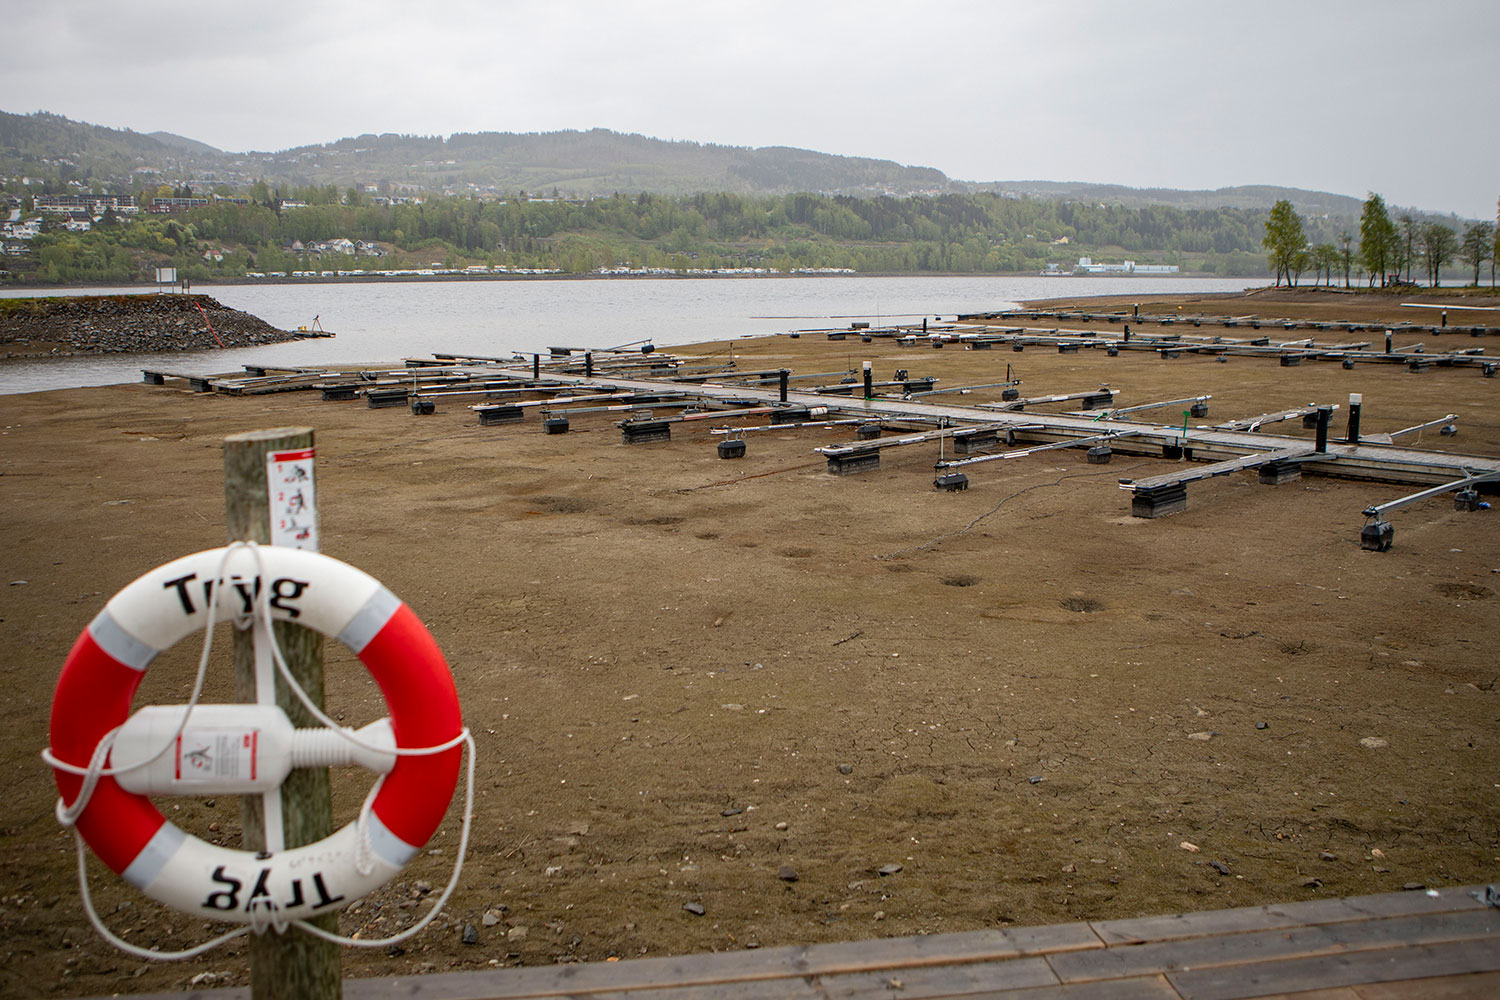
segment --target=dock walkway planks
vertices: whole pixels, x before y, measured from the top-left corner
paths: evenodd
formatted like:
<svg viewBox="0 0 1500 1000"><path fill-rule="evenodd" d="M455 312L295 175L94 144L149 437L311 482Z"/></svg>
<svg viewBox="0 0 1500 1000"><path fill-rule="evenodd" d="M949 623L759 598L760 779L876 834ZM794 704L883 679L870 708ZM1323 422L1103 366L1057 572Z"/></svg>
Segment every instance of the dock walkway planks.
<svg viewBox="0 0 1500 1000"><path fill-rule="evenodd" d="M342 983L345 1000L522 1000L528 998L615 1000L860 1000L864 998L1066 1000L1468 1000L1500 996L1500 909L1477 900L1476 886L1162 916L622 961L351 980ZM250 994L243 988L170 995L208 1000L241 1000ZM139 1000L167 1000L162 993Z"/></svg>

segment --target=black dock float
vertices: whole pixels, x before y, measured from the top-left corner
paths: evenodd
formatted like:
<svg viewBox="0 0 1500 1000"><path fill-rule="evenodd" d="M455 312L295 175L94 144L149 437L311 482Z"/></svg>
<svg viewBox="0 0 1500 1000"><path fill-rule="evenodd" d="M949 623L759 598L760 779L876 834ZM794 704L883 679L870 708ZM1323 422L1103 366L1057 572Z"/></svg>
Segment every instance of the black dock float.
<svg viewBox="0 0 1500 1000"><path fill-rule="evenodd" d="M149 370L142 370L142 382L148 384L161 385L165 385L165 375L160 372Z"/></svg>
<svg viewBox="0 0 1500 1000"><path fill-rule="evenodd" d="M478 416L480 425L488 426L521 422L524 418L524 411L522 407L515 405L495 404L474 408Z"/></svg>
<svg viewBox="0 0 1500 1000"><path fill-rule="evenodd" d="M998 432L994 429L968 431L956 431L952 438L955 454L971 454L998 446Z"/></svg>
<svg viewBox="0 0 1500 1000"><path fill-rule="evenodd" d="M1294 461L1275 461L1262 466L1258 470L1258 478L1260 483L1270 485L1278 485L1301 480L1301 464Z"/></svg>
<svg viewBox="0 0 1500 1000"><path fill-rule="evenodd" d="M1132 497L1132 516L1144 518L1156 518L1185 510L1187 506L1186 484L1176 483L1150 489L1136 489Z"/></svg>
<svg viewBox="0 0 1500 1000"><path fill-rule="evenodd" d="M550 435L568 433L570 426L569 419L566 417L553 417L543 421L543 426L546 433Z"/></svg>
<svg viewBox="0 0 1500 1000"><path fill-rule="evenodd" d="M856 439L861 441L877 439L881 437L882 427L880 423L868 423L862 424L856 428Z"/></svg>
<svg viewBox="0 0 1500 1000"><path fill-rule="evenodd" d="M325 401L350 401L356 399L358 394L357 385L326 385L321 387L321 398Z"/></svg>
<svg viewBox="0 0 1500 1000"><path fill-rule="evenodd" d="M436 409L436 401L432 399L413 396L410 399L410 407L413 415L431 415L435 413Z"/></svg>
<svg viewBox="0 0 1500 1000"><path fill-rule="evenodd" d="M788 406L790 407L779 408L770 414L770 423L775 425L807 422L811 417L810 408L805 406Z"/></svg>
<svg viewBox="0 0 1500 1000"><path fill-rule="evenodd" d="M963 472L949 472L936 477L933 482L935 488L941 491L950 492L967 490L969 483L968 477Z"/></svg>
<svg viewBox="0 0 1500 1000"><path fill-rule="evenodd" d="M718 454L721 459L736 459L745 457L747 447L744 439L728 439L718 442L717 449Z"/></svg>
<svg viewBox="0 0 1500 1000"><path fill-rule="evenodd" d="M407 403L409 395L408 389L400 389L370 390L366 392L367 406L371 408L384 408L402 406Z"/></svg>
<svg viewBox="0 0 1500 1000"><path fill-rule="evenodd" d="M634 420L619 423L622 433L622 444L634 444L669 441L671 436L670 422L663 420Z"/></svg>
<svg viewBox="0 0 1500 1000"><path fill-rule="evenodd" d="M827 471L831 474L843 476L880 468L880 454L878 450L872 450L832 455L827 456Z"/></svg>
<svg viewBox="0 0 1500 1000"><path fill-rule="evenodd" d="M1388 522L1376 520L1363 526L1361 530L1361 549L1371 551L1389 551L1392 544L1394 531L1392 525Z"/></svg>
<svg viewBox="0 0 1500 1000"><path fill-rule="evenodd" d="M1086 450L1086 461L1090 464L1108 464L1112 458L1112 449L1107 445L1097 445Z"/></svg>

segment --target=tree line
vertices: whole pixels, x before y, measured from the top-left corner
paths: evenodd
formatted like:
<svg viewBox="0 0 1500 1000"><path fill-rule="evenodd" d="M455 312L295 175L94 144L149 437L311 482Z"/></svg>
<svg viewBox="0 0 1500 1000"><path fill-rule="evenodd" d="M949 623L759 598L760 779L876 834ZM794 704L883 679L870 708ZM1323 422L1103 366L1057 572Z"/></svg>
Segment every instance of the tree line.
<svg viewBox="0 0 1500 1000"><path fill-rule="evenodd" d="M865 198L809 193L760 196L721 192L678 196L616 194L587 200L524 192L502 198L440 197L404 202L331 185L278 188L257 181L237 201L224 197L180 215L104 216L90 232L43 231L27 256L7 262L15 280L49 282L142 280L157 266L175 266L184 278L201 281L259 272L480 264L586 273L620 265L657 268L847 268L866 273L1035 273L1051 264L1069 267L1079 255L1177 265L1187 272L1295 281L1310 271L1331 282L1340 273L1348 280L1357 262L1374 281L1419 261L1435 263L1433 274L1469 245L1470 233L1453 249L1429 223L1408 225L1404 214L1392 221L1377 195L1365 204L1365 216L1383 216L1394 235L1388 239L1360 221L1358 250L1353 248L1353 219L1301 219L1286 201L1267 212L1245 208L1126 207L1085 201L1011 197L995 192ZM380 246L389 259L313 257L297 247L341 237ZM196 193L179 187L167 192L183 198ZM236 195L228 189L197 194Z"/></svg>
<svg viewBox="0 0 1500 1000"><path fill-rule="evenodd" d="M1302 274L1312 271L1315 280L1333 284L1336 274L1342 274L1344 288L1351 286L1351 274L1357 265L1369 287L1413 283L1413 268L1418 267L1430 286L1437 287L1443 269L1459 259L1473 269L1472 285L1479 286L1482 267L1488 261L1492 288L1495 283L1495 264L1500 255L1500 225L1484 220L1467 225L1461 236L1450 226L1435 220L1423 221L1407 210L1393 217L1381 194L1371 193L1363 204L1358 224L1358 246L1353 248L1353 235L1347 230L1339 232L1337 243L1309 241L1302 219L1287 200L1279 200L1268 213L1262 244L1278 284L1296 285ZM1500 202L1496 218L1500 221Z"/></svg>

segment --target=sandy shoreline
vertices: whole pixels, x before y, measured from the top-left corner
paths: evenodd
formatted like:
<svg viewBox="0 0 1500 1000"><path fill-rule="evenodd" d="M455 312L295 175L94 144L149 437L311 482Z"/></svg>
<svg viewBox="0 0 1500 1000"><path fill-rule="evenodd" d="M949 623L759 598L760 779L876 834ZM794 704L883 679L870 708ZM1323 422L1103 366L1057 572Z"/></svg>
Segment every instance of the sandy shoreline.
<svg viewBox="0 0 1500 1000"><path fill-rule="evenodd" d="M1403 488L1322 477L1263 487L1252 472L1195 485L1187 512L1156 520L1133 519L1116 479L1166 469L1164 460L1121 455L1099 467L1068 451L975 467L967 492L939 495L931 485L936 446L892 450L873 474L831 477L812 447L851 437L847 429L749 434L746 459L720 461L706 423L680 426L669 443L623 446L613 413L576 417L567 436L544 435L538 423L482 428L463 406L445 404L430 418L293 394L257 398L193 395L176 386L131 385L0 397L0 477L8 502L3 664L14 721L5 745L19 775L3 809L3 859L13 875L0 915L8 944L0 992L13 997L179 989L203 971L244 983L242 945L187 964L148 967L96 940L77 905L70 841L52 818L53 780L40 759L56 672L74 639L112 593L151 566L224 541L222 438L261 426L314 426L323 550L369 571L412 605L444 647L480 747L478 816L464 881L443 919L399 954L347 952L345 975L360 976L664 954L1140 915L1489 881L1500 861L1496 649L1500 540L1494 512L1460 513L1443 497L1396 514L1397 544L1384 554L1359 549L1360 510ZM1011 366L1028 394L1117 387L1120 404L1211 393L1210 422L1363 393L1367 432L1387 431L1459 412L1458 437L1423 436L1422 447L1500 456L1500 382L1469 370L1311 364L1284 370L1271 360L943 350L806 337L737 341L740 367L824 371L872 361L879 379L900 367L956 385L998 381ZM427 855L345 919L344 929L386 934L422 907L419 880L440 887L458 830L452 813ZM204 938L203 925L150 907L95 864L95 891L106 920L136 942L177 948ZM382 711L362 668L339 649L330 654L330 705L360 725ZM1259 295L1245 313L1345 311L1399 323L1393 304ZM236 840L238 803L182 799L171 818L203 835ZM151 668L138 701L179 702L191 651L178 647ZM337 808L346 819L368 785L340 780Z"/></svg>

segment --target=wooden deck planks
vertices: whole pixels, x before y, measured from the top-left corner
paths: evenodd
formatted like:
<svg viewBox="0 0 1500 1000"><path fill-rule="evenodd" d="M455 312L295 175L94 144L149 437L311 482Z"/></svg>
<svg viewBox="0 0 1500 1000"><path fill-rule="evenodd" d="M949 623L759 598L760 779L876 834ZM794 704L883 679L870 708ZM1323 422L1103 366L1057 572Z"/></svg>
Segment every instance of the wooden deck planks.
<svg viewBox="0 0 1500 1000"><path fill-rule="evenodd" d="M1456 974L1500 971L1500 948L1494 938L1322 956L1230 968L1170 973L1166 976L1185 1000L1257 1000L1274 994L1382 982L1452 976ZM1410 1000L1424 1000L1426 993L1418 984ZM1475 998L1484 994L1468 993Z"/></svg>
<svg viewBox="0 0 1500 1000"><path fill-rule="evenodd" d="M1366 951L1398 951L1408 945L1455 942L1476 939L1489 941L1491 948L1500 937L1500 909L1361 920L1168 941L1105 949L1088 953L1054 956L1050 960L1062 981L1117 978L1157 971L1200 970L1209 967L1243 967L1300 960L1308 957Z"/></svg>
<svg viewBox="0 0 1500 1000"><path fill-rule="evenodd" d="M1411 891L1396 892L1359 897L1313 900L1242 908L1096 922L1091 926L1107 945L1129 944L1201 936L1385 917L1485 909L1465 888L1434 889L1435 895Z"/></svg>
<svg viewBox="0 0 1500 1000"><path fill-rule="evenodd" d="M1464 887L1153 917L571 965L345 980L344 995L349 1000L527 1000L533 998L592 1000L869 1000L873 998L999 1000L1452 1000L1500 997L1500 908L1482 904ZM192 994L215 1000L241 1000L249 991L234 988Z"/></svg>

